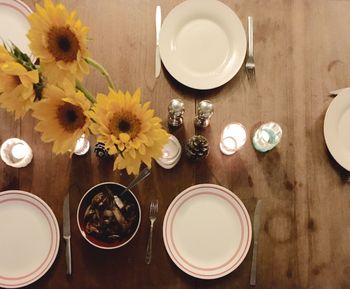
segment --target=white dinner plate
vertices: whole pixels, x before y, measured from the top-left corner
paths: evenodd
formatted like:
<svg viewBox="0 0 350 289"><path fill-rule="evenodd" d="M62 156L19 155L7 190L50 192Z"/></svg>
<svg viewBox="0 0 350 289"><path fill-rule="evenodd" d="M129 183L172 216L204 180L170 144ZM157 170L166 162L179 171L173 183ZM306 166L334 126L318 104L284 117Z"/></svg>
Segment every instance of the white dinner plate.
<svg viewBox="0 0 350 289"><path fill-rule="evenodd" d="M350 172L350 136L349 132L350 122L350 88L347 88L335 97L329 106L326 113L324 123L324 135L326 144L330 152L336 161L343 167Z"/></svg>
<svg viewBox="0 0 350 289"><path fill-rule="evenodd" d="M32 13L32 11L27 5L20 1L16 0L0 0L0 43L4 42L9 45L13 43L25 53L30 57L33 58L31 51L29 48L29 41L26 35L30 28L30 24L27 18L28 15Z"/></svg>
<svg viewBox="0 0 350 289"><path fill-rule="evenodd" d="M195 277L203 279L214 279L227 275L238 267L244 259L249 249L252 235L249 215L245 207L239 198L226 188L217 185L209 184L201 184L190 187L178 195L169 206L164 219L163 228L163 236L166 249L170 257L179 268L188 274Z"/></svg>
<svg viewBox="0 0 350 289"><path fill-rule="evenodd" d="M178 5L168 14L163 23L161 29L159 45L161 58L164 65L169 72L176 80L189 87L197 89L210 89L218 87L224 84L234 77L241 67L245 57L246 51L246 35L241 22L237 15L227 6L221 2L216 0L188 0Z"/></svg>
<svg viewBox="0 0 350 289"><path fill-rule="evenodd" d="M21 191L12 190L10 191L0 192L0 229L1 233L0 242L0 287L7 288L17 288L25 286L34 282L44 275L49 269L56 258L59 246L60 237L58 224L54 214L48 205L41 199L33 194Z"/></svg>

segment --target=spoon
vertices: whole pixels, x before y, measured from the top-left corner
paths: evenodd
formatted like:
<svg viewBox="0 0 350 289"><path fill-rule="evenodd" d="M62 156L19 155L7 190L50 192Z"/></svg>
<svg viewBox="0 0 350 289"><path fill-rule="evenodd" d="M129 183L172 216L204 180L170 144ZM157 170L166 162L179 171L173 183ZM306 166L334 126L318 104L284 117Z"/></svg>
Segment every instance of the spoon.
<svg viewBox="0 0 350 289"><path fill-rule="evenodd" d="M150 171L147 167L143 169L129 184L118 196L113 194L116 205L121 209L124 207L124 204L120 198L123 194L131 189L143 180L150 175ZM109 191L109 189L107 186L107 190Z"/></svg>

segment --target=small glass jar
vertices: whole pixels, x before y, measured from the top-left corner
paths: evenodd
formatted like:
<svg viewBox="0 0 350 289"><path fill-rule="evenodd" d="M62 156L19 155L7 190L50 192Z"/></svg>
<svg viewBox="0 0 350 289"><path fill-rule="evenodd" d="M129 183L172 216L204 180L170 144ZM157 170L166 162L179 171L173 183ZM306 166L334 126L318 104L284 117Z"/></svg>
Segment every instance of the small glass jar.
<svg viewBox="0 0 350 289"><path fill-rule="evenodd" d="M170 135L169 138L168 143L164 145L162 152L162 156L158 159L156 161L160 166L166 169L170 169L172 168L179 162L181 155L182 148L178 140L174 135Z"/></svg>
<svg viewBox="0 0 350 289"><path fill-rule="evenodd" d="M266 152L272 149L280 142L282 135L282 129L277 123L273 122L267 122L269 123L265 123L258 128L254 134L252 140L253 145L256 150L262 152Z"/></svg>
<svg viewBox="0 0 350 289"><path fill-rule="evenodd" d="M77 139L76 145L73 152L77 155L82 155L86 154L89 150L90 146L90 143L87 137L86 137L84 133L78 140Z"/></svg>
<svg viewBox="0 0 350 289"><path fill-rule="evenodd" d="M227 155L231 155L233 154L242 148L246 142L247 136L245 127L242 124L238 123L232 123L225 126L221 135L220 144L220 149L223 154Z"/></svg>

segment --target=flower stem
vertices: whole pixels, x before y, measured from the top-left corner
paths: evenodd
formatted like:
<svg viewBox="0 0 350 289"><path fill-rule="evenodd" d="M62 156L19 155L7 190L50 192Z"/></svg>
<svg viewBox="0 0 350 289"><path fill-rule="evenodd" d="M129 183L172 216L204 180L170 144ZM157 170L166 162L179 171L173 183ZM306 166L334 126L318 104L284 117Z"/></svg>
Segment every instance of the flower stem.
<svg viewBox="0 0 350 289"><path fill-rule="evenodd" d="M96 69L105 77L110 88L115 89L114 83L113 82L109 74L105 68L100 64L91 58L87 57L86 59L85 57L85 61Z"/></svg>
<svg viewBox="0 0 350 289"><path fill-rule="evenodd" d="M82 92L85 96L91 103L95 103L95 98L92 93L88 90L86 88L79 80L76 80L76 88Z"/></svg>

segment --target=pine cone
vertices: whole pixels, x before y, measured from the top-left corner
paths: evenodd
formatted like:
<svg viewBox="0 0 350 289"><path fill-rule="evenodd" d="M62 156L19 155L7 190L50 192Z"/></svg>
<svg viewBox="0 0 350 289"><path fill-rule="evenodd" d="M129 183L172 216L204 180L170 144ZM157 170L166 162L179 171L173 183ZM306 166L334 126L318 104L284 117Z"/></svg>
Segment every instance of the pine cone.
<svg viewBox="0 0 350 289"><path fill-rule="evenodd" d="M104 144L100 142L99 142L95 145L94 152L95 152L97 157L102 158L108 158L109 156L108 151L106 149Z"/></svg>
<svg viewBox="0 0 350 289"><path fill-rule="evenodd" d="M204 137L200 135L196 135L192 137L188 140L188 141L185 148L186 154L188 158L195 161L205 159L207 156L209 152L209 145L208 140Z"/></svg>

